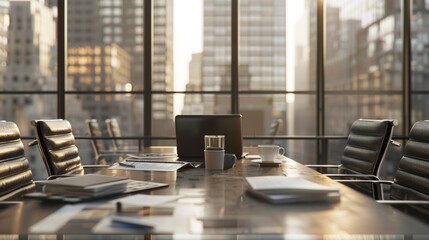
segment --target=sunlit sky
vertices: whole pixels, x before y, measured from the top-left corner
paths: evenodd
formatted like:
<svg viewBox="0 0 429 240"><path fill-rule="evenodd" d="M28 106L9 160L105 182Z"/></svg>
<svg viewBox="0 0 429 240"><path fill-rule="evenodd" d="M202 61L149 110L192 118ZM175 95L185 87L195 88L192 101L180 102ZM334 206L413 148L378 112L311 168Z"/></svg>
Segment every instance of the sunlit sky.
<svg viewBox="0 0 429 240"><path fill-rule="evenodd" d="M192 53L202 52L203 46L202 32L203 30L203 0L175 0L174 2L174 51L174 68L175 90L180 91L185 89L186 84L188 81L188 69ZM294 85L294 38L294 27L296 22L303 12L303 5L304 1L286 0L286 4L287 50L287 69L288 89L293 91ZM174 103L175 114L179 114L183 106L183 97L177 96Z"/></svg>

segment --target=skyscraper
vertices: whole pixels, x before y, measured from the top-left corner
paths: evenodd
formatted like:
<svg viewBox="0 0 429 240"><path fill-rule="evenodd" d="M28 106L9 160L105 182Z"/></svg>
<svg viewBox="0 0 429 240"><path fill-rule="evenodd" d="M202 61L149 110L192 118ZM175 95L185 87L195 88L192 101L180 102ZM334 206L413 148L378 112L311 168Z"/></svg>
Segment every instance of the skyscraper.
<svg viewBox="0 0 429 240"><path fill-rule="evenodd" d="M240 2L240 40L239 91L286 90L286 4L284 0L273 0L267 1L248 0ZM205 0L204 7L202 76L201 91L226 91L231 90L231 2L222 0ZM240 112L245 116L243 129L253 129L248 134L263 134L268 132L272 118L281 118L285 122L286 103L284 95L256 95L248 96L244 95L240 99ZM204 107L204 114L230 113L230 99L228 95L222 95L204 94L202 99ZM245 122L251 117L251 121Z"/></svg>
<svg viewBox="0 0 429 240"><path fill-rule="evenodd" d="M0 48L4 48L7 44L7 66L4 78L4 84L1 90L12 91L47 91L56 89L56 64L57 60L56 41L56 21L54 11L39 1L35 0L30 0L26 1L10 1L10 7L8 13L2 12L2 18L8 26L8 30L0 32L0 34L7 34L7 42L2 41ZM56 105L52 95L46 94L15 94L17 95L8 96L3 99L2 115L3 119L14 121L20 128L21 135L26 136L32 136L32 131L30 123L32 119L47 118L54 118L56 111ZM34 176L41 177L47 173L43 165L40 164L40 156L35 147L27 150L26 155L29 160ZM0 6L5 10L5 5ZM4 61L3 56L1 60Z"/></svg>
<svg viewBox="0 0 429 240"><path fill-rule="evenodd" d="M8 38L7 49L8 51L6 76L4 82L5 90L28 91L34 91L51 90L55 89L56 83L56 30L56 25L53 11L49 8L39 1L33 0L27 1L10 1L10 6L9 13L10 23L8 31ZM57 107L52 104L44 104L49 101L49 96L43 95L18 95L13 97L9 97L4 100L4 118L14 120L21 126L28 126L28 128L21 127L21 134L29 134L29 122L35 117L51 117Z"/></svg>
<svg viewBox="0 0 429 240"><path fill-rule="evenodd" d="M69 47L73 47L96 46L108 44L116 44L126 51L130 57L130 83L133 90L139 91L143 90L144 76L144 64L143 60L144 46L144 0L138 0L133 1L127 0L98 0L94 1L80 0L68 1L68 43ZM173 29L173 4L172 0L158 0L153 2L153 63L152 86L153 90L173 90L174 81L173 76L173 61L172 57ZM153 102L152 106L154 125L169 123L172 127L173 111L173 96L169 95L157 95L152 98ZM142 129L143 104L141 96L135 96L132 102L134 108L133 113L135 121L128 129L124 129L124 134L143 134L137 129ZM155 129L164 129L154 126Z"/></svg>

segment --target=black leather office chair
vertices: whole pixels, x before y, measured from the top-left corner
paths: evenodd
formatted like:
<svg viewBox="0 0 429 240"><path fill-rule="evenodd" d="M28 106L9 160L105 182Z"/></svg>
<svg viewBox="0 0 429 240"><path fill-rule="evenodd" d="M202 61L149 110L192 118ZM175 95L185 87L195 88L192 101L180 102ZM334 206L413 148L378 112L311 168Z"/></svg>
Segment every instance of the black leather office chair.
<svg viewBox="0 0 429 240"><path fill-rule="evenodd" d="M358 119L352 124L345 148L344 149L341 159L341 164L337 165L306 165L316 169L322 173L324 169L331 168L335 168L337 172L326 175L332 178L354 178L379 179L380 166L384 158L392 136L394 127L397 123L396 120L384 120ZM382 194L381 189L375 185L371 187L369 184L363 184L357 183L355 184L351 184L352 187L370 196L377 197Z"/></svg>
<svg viewBox="0 0 429 240"><path fill-rule="evenodd" d="M112 140L113 151L118 152L138 153L140 151L139 150L138 146L128 146L122 139L118 139L122 136L119 124L116 118L107 118L105 121L107 128L108 133Z"/></svg>
<svg viewBox="0 0 429 240"><path fill-rule="evenodd" d="M394 181L374 180L340 180L340 182L355 183L367 183L380 185L383 184L389 184L390 186L389 200L385 200L382 195L378 199L380 203L393 204L401 206L405 211L409 212L413 215L417 215L428 222L429 222L429 120L424 121L419 121L415 123L410 131L408 140L404 148L403 155L399 162L399 165L394 177Z"/></svg>
<svg viewBox="0 0 429 240"><path fill-rule="evenodd" d="M19 130L15 123L7 121L0 121L0 201L19 200L21 195L35 190L35 184L32 180L32 173L29 166L29 163L24 154L24 146L21 140Z"/></svg>
<svg viewBox="0 0 429 240"><path fill-rule="evenodd" d="M96 156L97 163L102 162L100 161L111 162L108 160L114 159L119 156L124 156L128 153L131 153L129 152L118 152L106 149L104 141L104 140L100 138L104 136L103 135L99 124L97 120L98 119L88 119L85 121L88 134L92 137L95 137L90 140L90 141Z"/></svg>
<svg viewBox="0 0 429 240"><path fill-rule="evenodd" d="M429 122L429 120L416 122L409 133L409 139L404 148L404 153L399 163L398 169L395 175L394 181L392 183L390 193L390 200L424 200L429 201ZM424 205L411 205L420 212L424 212L429 217L429 202Z"/></svg>
<svg viewBox="0 0 429 240"><path fill-rule="evenodd" d="M106 167L109 165L87 165L83 166L81 162L73 133L72 132L72 128L69 121L61 119L53 119L49 120L33 120L31 124L35 127L37 140L36 142L50 178L55 177L58 175L63 175L84 174L84 168L91 168Z"/></svg>

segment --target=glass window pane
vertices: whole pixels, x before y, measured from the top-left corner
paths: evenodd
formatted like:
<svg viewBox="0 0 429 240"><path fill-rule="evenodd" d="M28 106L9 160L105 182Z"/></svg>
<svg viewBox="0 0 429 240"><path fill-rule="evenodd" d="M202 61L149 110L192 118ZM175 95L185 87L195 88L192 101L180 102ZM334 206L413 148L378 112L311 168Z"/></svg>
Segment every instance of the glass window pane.
<svg viewBox="0 0 429 240"><path fill-rule="evenodd" d="M0 10L0 90L13 91L39 91L56 90L56 70L57 60L56 23L55 18L57 12L40 1L1 1Z"/></svg>
<svg viewBox="0 0 429 240"><path fill-rule="evenodd" d="M0 101L1 105L0 112L1 119L15 122L18 126L20 130L21 136L35 136L34 132L31 125L31 120L38 119L43 119L56 118L57 112L57 105L56 103L57 99L56 95L50 94L6 94L4 95L0 95Z"/></svg>
<svg viewBox="0 0 429 240"><path fill-rule="evenodd" d="M397 0L388 1L380 0L367 1L363 0L350 1L344 0L326 0L326 37L325 90L339 92L350 91L348 96L327 94L325 98L325 120L326 134L343 135L348 132L351 123L358 118L374 118L378 119L393 118L401 123L403 114L401 94L390 92L394 90L402 90L402 78L401 1ZM373 95L361 95L365 91L378 91ZM399 133L400 126L394 129Z"/></svg>
<svg viewBox="0 0 429 240"><path fill-rule="evenodd" d="M202 83L201 88L205 91L209 91L230 90L231 86L231 4L231 0L205 0L203 6L203 45L202 68ZM209 108L213 108L213 106L208 106Z"/></svg>
<svg viewBox="0 0 429 240"><path fill-rule="evenodd" d="M240 103L240 112L243 116L243 133L244 137L263 136L269 137L274 135L281 136L316 136L316 112L315 95L303 94L294 94L246 95L242 94L239 99ZM297 141L275 140L274 142L278 142L286 145L291 152L301 155L305 153L307 148L315 148L313 141ZM312 152L308 152L304 155L310 159L316 159L316 151ZM276 122L280 122L279 127L275 133L273 130ZM260 141L253 140L247 143L255 146Z"/></svg>
<svg viewBox="0 0 429 240"><path fill-rule="evenodd" d="M79 94L69 94L66 98L67 105L66 112L66 117L70 122L73 127L74 134L78 137L81 136L88 136L85 125L85 120L87 119L94 118L98 120L100 125L104 125L105 118L116 118L121 128L121 135L125 137L128 136L143 136L142 118L143 116L143 100L140 96L128 94Z"/></svg>
<svg viewBox="0 0 429 240"><path fill-rule="evenodd" d="M429 80L428 82L429 74L429 24L429 16L428 12L429 6L429 1L412 1L412 5L411 32L411 45L412 55L411 53L412 60L411 65L412 75L411 79L412 95L411 111L412 115L411 123L429 118L429 108L425 101L429 100L427 92L423 93L414 93L413 91L429 91Z"/></svg>
<svg viewBox="0 0 429 240"><path fill-rule="evenodd" d="M380 0L367 1L361 0L352 1L342 0L326 0L326 57L325 70L326 74L325 87L326 90L351 90L355 91L370 90L398 90L402 89L402 69L401 64L402 60L401 35L401 1L397 0L388 1Z"/></svg>
<svg viewBox="0 0 429 240"><path fill-rule="evenodd" d="M398 94L390 93L391 94L365 95L361 94L357 95L340 95L330 94L325 96L325 116L326 120L325 125L325 134L328 135L343 136L347 135L351 125L355 120L360 118L377 119L396 119L399 124L394 129L395 134L400 135L402 134L402 96Z"/></svg>
<svg viewBox="0 0 429 240"><path fill-rule="evenodd" d="M412 110L411 122L412 124L417 121L425 120L429 119L429 105L428 107L429 95L427 94L412 94Z"/></svg>
<svg viewBox="0 0 429 240"><path fill-rule="evenodd" d="M291 91L293 90L302 91L316 90L316 61L317 27L317 16L316 12L317 8L317 0L301 1L287 0L287 72L287 89ZM293 82L289 80L293 78Z"/></svg>
<svg viewBox="0 0 429 240"><path fill-rule="evenodd" d="M187 94L184 96L184 100L185 104L180 114L226 114L231 113L231 94L221 94Z"/></svg>
<svg viewBox="0 0 429 240"><path fill-rule="evenodd" d="M260 1L246 0L248 1L240 1L240 37L239 88L241 90L286 90L286 20L286 0ZM218 51L217 54L226 55Z"/></svg>
<svg viewBox="0 0 429 240"><path fill-rule="evenodd" d="M243 135L246 136L270 135L271 128L271 124L278 120L281 122L279 131L277 134L278 136L281 132L284 135L286 132L285 124L287 124L286 105L286 97L284 94L272 95L246 95L242 94L239 99L240 103L240 112L243 116Z"/></svg>
<svg viewBox="0 0 429 240"><path fill-rule="evenodd" d="M143 0L135 1L115 1L114 4L109 4L105 1L74 0L67 3L68 17L67 21L68 27L68 59L68 81L66 84L66 90L83 91L114 91L143 90L143 73L144 69L143 62L143 31L137 31L143 28L143 14L138 14L139 10L143 13Z"/></svg>

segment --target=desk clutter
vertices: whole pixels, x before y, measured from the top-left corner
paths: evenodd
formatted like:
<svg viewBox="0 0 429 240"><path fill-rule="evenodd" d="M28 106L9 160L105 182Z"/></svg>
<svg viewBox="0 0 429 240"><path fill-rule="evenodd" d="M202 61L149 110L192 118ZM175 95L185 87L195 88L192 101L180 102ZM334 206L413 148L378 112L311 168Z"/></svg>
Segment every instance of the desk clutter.
<svg viewBox="0 0 429 240"><path fill-rule="evenodd" d="M46 181L43 184L43 192L35 192L24 195L24 197L28 198L75 203L79 202L100 199L109 196L113 196L146 190L149 190L167 186L169 184L145 181L132 180L125 177L121 177L93 174L89 174L83 175L62 178Z"/></svg>

